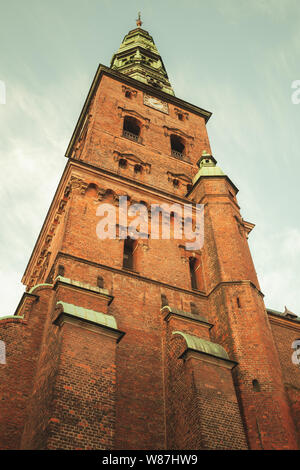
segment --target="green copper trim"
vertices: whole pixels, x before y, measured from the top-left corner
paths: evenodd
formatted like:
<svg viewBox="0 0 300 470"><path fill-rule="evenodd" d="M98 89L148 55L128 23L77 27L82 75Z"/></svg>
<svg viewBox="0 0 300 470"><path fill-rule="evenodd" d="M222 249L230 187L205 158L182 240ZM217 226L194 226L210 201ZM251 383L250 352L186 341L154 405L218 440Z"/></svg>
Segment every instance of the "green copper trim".
<svg viewBox="0 0 300 470"><path fill-rule="evenodd" d="M107 315L103 313L73 305L62 301L58 301L56 306L62 306L63 312L77 318L85 320L103 326L113 329L117 330L117 323L114 317L110 315Z"/></svg>
<svg viewBox="0 0 300 470"><path fill-rule="evenodd" d="M229 360L229 356L223 347L217 344L211 342L183 332L179 331L175 331L172 333L173 335L177 334L182 336L185 340L188 348L199 352L203 352L219 358Z"/></svg>
<svg viewBox="0 0 300 470"><path fill-rule="evenodd" d="M51 287L54 285L47 283L41 283L43 284L38 284L34 286L30 289L29 294L32 294L34 290L35 290L40 287Z"/></svg>

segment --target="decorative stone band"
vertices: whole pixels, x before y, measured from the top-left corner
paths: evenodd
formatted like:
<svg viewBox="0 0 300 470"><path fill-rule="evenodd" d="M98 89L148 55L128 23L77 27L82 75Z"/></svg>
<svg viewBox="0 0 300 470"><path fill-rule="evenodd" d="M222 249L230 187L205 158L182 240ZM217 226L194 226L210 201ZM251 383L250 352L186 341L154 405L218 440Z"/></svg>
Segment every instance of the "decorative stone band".
<svg viewBox="0 0 300 470"><path fill-rule="evenodd" d="M56 303L56 308L60 311L54 322L57 325L61 326L65 323L72 323L87 329L97 332L97 330L103 334L113 337L119 342L125 333L117 329L117 323L114 317L103 313L81 307L61 301Z"/></svg>
<svg viewBox="0 0 300 470"><path fill-rule="evenodd" d="M15 321L22 320L25 318L22 316L13 315L10 315L6 316L0 317L0 321L9 320L13 320L11 321L17 320Z"/></svg>
<svg viewBox="0 0 300 470"><path fill-rule="evenodd" d="M179 359L187 359L191 357L201 359L207 362L210 362L231 369L235 367L238 363L230 360L228 354L222 346L217 344L197 337L180 331L174 331L171 335L181 335L186 342L187 347L185 351L179 356Z"/></svg>

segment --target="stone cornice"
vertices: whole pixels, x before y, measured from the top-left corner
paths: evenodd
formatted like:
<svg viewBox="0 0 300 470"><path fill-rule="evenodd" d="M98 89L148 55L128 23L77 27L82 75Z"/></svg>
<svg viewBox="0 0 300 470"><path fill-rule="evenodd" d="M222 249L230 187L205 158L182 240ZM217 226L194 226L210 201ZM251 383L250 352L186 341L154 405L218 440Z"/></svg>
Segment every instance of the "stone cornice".
<svg viewBox="0 0 300 470"><path fill-rule="evenodd" d="M178 201L184 203L189 203L196 207L196 203L184 196L179 196L175 194L145 183L138 181L135 179L124 176L119 173L114 172L105 168L99 167L85 162L70 158L69 161L80 167L80 166L97 172L97 176L105 176L108 178L113 179L119 182L123 182L126 184L130 183L131 187L135 189L139 188L143 190L148 191L152 196L155 195L166 198L171 202Z"/></svg>

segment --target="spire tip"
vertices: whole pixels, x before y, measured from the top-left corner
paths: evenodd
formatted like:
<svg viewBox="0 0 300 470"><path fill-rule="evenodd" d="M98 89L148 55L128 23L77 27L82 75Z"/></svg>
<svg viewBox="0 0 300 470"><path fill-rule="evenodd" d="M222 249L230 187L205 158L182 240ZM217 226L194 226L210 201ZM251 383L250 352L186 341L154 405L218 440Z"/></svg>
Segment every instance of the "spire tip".
<svg viewBox="0 0 300 470"><path fill-rule="evenodd" d="M141 12L138 12L138 19L136 21L137 26L140 27L142 26L141 16Z"/></svg>

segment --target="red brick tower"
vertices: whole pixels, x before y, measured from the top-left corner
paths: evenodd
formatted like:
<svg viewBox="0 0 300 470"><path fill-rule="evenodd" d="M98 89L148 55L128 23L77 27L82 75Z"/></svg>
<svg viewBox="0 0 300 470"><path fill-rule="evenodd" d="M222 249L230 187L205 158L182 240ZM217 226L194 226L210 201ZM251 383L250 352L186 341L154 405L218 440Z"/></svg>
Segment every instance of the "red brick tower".
<svg viewBox="0 0 300 470"><path fill-rule="evenodd" d="M294 449L298 447L293 413L285 391L281 365L246 239L253 226L242 219L236 197L238 190L217 165L211 154L206 125L211 113L175 97L162 60L151 37L138 20L137 27L126 35L118 52L113 56L111 67L99 66L66 154L68 161L23 278L26 290L14 316L0 319L0 338L5 342L7 361L0 365L0 449L239 449ZM123 222L117 218L117 239L100 240L95 231L100 220L96 210L101 203L109 203L118 209L120 196L127 196L129 204L142 203L150 213L151 204L204 205L204 245L200 250L188 251L184 240L143 238L125 240L119 237Z"/></svg>

